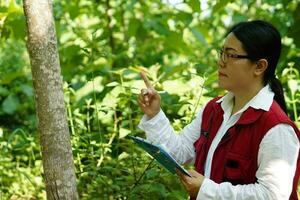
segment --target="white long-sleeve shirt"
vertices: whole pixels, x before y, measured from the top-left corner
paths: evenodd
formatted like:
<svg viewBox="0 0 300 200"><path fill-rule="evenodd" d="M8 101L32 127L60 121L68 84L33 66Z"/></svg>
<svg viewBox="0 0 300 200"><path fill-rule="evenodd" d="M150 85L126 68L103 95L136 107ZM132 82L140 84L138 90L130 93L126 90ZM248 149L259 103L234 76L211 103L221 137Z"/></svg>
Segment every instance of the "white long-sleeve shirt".
<svg viewBox="0 0 300 200"><path fill-rule="evenodd" d="M299 149L299 141L293 128L287 124L279 124L270 129L266 134L260 143L258 155L258 169L256 173L257 183L244 185L237 185L235 186L228 182L218 184L210 179L209 180L213 154L221 139L230 127L236 123L244 111L251 107L257 109L270 110L274 95L268 84L240 110L231 116L234 95L230 92L217 101L221 106L224 112L223 121L210 147L205 164L205 178L198 193L197 200L215 200L219 199L242 200L259 200L263 199L278 200L284 200L289 198L292 190L293 180L296 168ZM145 114L140 122L139 127L146 132L147 139L156 144L162 144L180 164L193 161L195 157L194 143L200 136L200 131L204 107L198 113L194 120L182 130L180 134L176 134L167 118L162 110L154 117L149 120Z"/></svg>

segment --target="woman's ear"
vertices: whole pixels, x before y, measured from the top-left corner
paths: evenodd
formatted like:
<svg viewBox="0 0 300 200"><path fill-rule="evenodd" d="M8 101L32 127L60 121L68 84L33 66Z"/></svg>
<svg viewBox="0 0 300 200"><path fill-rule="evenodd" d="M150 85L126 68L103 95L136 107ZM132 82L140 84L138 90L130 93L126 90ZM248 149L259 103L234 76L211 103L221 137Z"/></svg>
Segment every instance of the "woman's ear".
<svg viewBox="0 0 300 200"><path fill-rule="evenodd" d="M261 76L266 70L268 66L268 61L265 59L261 59L257 61L256 64L255 68L254 73L256 76Z"/></svg>

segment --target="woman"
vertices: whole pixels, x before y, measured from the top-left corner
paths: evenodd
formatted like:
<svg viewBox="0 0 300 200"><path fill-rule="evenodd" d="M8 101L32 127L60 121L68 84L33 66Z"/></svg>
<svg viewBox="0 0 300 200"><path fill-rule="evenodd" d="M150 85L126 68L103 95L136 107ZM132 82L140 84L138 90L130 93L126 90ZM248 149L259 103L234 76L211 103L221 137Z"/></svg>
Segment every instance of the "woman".
<svg viewBox="0 0 300 200"><path fill-rule="evenodd" d="M292 121L286 116L286 107L281 84L275 77L275 69L280 56L281 46L281 40L279 32L268 22L257 20L256 21L242 22L232 27L227 35L223 48L220 52L219 65L219 86L229 91L225 96L216 98L207 103L199 112L191 124L187 125L179 135L175 134L168 120L160 107L160 97L144 74L142 76L148 89L142 90L138 98L139 105L145 114L140 122L139 127L146 132L147 139L153 142L165 145L179 163L194 162L195 170L188 171L194 176L191 178L178 173L184 185L192 199L270 199L274 200L297 199L297 187L299 176L299 131Z"/></svg>

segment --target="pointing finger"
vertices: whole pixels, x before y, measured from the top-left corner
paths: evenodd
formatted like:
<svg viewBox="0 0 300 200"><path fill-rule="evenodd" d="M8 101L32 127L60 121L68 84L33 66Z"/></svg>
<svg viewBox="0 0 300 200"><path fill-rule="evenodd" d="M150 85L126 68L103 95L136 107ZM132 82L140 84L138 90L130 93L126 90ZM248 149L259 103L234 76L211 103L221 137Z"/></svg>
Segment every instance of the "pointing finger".
<svg viewBox="0 0 300 200"><path fill-rule="evenodd" d="M140 72L140 74L145 83L146 87L149 88L153 88L153 87L149 80L145 74L144 72Z"/></svg>
<svg viewBox="0 0 300 200"><path fill-rule="evenodd" d="M151 95L149 91L148 90L150 89L142 89L141 91L141 95L147 106L148 104L149 106L149 95Z"/></svg>

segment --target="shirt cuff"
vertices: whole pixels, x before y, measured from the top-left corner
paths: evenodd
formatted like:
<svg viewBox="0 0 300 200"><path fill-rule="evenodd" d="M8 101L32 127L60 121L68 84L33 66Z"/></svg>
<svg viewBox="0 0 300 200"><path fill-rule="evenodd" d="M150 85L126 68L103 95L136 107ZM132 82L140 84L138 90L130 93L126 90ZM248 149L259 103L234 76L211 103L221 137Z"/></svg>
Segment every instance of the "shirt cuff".
<svg viewBox="0 0 300 200"><path fill-rule="evenodd" d="M149 119L150 118L146 115L143 116L138 126L141 130L145 131L146 135L148 140L154 143L160 142L159 141L159 137L161 136L161 132L165 127L165 126L169 125L169 121L164 113L161 108L160 110L153 118Z"/></svg>
<svg viewBox="0 0 300 200"><path fill-rule="evenodd" d="M216 183L210 179L206 178L205 177L198 193L196 200L201 200L205 199L210 200L208 199L214 200L212 199L217 199L217 193L218 195L217 189L218 191L219 184Z"/></svg>

